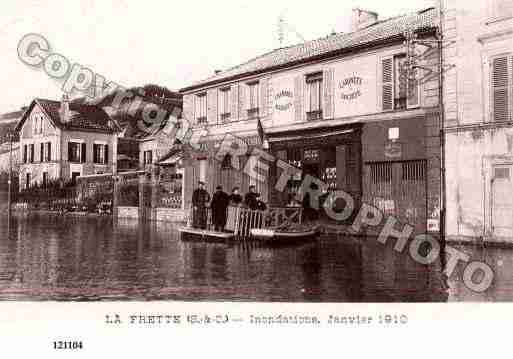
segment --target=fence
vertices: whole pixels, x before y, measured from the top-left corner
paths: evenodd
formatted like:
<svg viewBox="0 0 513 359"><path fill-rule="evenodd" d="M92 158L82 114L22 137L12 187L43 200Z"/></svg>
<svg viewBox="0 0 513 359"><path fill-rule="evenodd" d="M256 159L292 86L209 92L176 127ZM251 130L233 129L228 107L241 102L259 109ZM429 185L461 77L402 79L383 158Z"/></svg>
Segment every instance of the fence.
<svg viewBox="0 0 513 359"><path fill-rule="evenodd" d="M235 234L236 238L243 239L250 237L250 229L278 227L288 224L293 223L301 224L302 218L302 208L288 207L272 207L264 211L252 210L246 207L236 206L229 206L227 210L227 221L225 229ZM207 207L206 212L206 230L213 231L213 227L211 209ZM191 207L187 220L187 226L192 226L193 220L193 211Z"/></svg>

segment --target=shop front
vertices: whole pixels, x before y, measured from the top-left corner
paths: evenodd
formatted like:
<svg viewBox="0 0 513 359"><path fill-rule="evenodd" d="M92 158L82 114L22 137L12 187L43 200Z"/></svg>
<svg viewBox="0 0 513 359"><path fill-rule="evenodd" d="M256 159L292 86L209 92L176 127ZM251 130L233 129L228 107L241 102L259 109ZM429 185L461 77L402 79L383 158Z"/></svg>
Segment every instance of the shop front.
<svg viewBox="0 0 513 359"><path fill-rule="evenodd" d="M323 193L321 200L331 193L342 190L351 195L357 205L360 201L362 192L361 181L361 125L357 124L317 129L308 129L269 134L270 152L276 158L284 161L298 169L298 173L291 175L284 192L276 190L275 184L282 171L276 166L272 167L270 185L272 206L301 206L301 194L303 181L308 175L321 181L324 188L319 188ZM345 203L337 203L333 206L336 210L344 207Z"/></svg>

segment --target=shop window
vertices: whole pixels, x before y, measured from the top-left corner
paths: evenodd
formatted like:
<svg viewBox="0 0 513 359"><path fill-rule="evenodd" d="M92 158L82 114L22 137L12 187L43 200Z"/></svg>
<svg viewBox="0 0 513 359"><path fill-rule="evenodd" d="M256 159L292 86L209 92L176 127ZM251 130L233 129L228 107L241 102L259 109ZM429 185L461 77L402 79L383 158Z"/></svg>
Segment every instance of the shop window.
<svg viewBox="0 0 513 359"><path fill-rule="evenodd" d="M322 87L323 73L319 72L306 77L307 91L307 120L317 120L322 119L322 105L323 91Z"/></svg>
<svg viewBox="0 0 513 359"><path fill-rule="evenodd" d="M204 93L198 94L196 97L196 107L195 111L196 115L196 120L197 124L206 124L207 122L207 95L205 91Z"/></svg>

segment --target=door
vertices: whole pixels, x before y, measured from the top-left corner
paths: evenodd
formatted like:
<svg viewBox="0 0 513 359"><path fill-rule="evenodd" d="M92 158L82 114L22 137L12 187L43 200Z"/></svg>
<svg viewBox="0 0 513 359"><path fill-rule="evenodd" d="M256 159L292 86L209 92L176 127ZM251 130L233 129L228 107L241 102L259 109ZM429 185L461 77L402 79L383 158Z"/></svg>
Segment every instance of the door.
<svg viewBox="0 0 513 359"><path fill-rule="evenodd" d="M494 167L492 183L492 230L494 235L500 237L513 237L513 198L512 194L511 165L502 165Z"/></svg>
<svg viewBox="0 0 513 359"><path fill-rule="evenodd" d="M417 160L413 161L368 163L364 167L364 202L373 205L382 211L384 217L393 216L400 222L404 224L409 224L413 226L418 234L426 232L427 219L426 160Z"/></svg>

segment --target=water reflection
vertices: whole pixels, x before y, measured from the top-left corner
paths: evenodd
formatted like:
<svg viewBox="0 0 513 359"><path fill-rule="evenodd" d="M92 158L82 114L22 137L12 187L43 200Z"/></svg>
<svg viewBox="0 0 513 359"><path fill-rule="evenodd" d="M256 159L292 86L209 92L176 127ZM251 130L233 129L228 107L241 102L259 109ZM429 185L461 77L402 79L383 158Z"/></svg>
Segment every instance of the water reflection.
<svg viewBox="0 0 513 359"><path fill-rule="evenodd" d="M313 302L365 302L489 300L513 300L513 280L508 276L513 266L513 251L504 249L486 250L482 248L466 247L460 248L478 260L480 256L489 263L501 263L495 267L497 278L489 292L480 295L470 292L455 275L445 283L440 264L423 266L416 263L407 255L396 254L390 246L383 246L372 239L356 239L325 237L316 242L291 247L271 248L255 243L217 244L180 241L173 224L141 224L136 221L121 221L114 223L108 218L78 218L30 215L12 217L9 227L5 217L0 222L0 299L7 300L158 300L308 301Z"/></svg>

